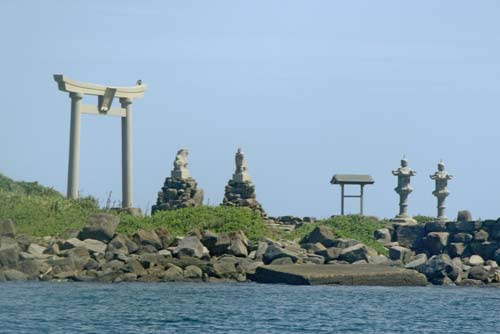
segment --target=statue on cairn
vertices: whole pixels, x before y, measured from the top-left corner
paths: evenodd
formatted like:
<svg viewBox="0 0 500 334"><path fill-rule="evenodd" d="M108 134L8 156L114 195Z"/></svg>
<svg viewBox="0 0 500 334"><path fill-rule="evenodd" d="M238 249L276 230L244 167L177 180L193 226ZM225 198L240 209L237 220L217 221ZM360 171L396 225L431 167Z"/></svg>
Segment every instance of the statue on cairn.
<svg viewBox="0 0 500 334"><path fill-rule="evenodd" d="M259 212L266 218L266 214L260 204L256 199L255 191L255 187L252 183L249 176L243 151L239 148L235 156L235 162L236 168L231 180L229 180L225 188L225 193L222 205L231 206L237 206L248 207Z"/></svg>
<svg viewBox="0 0 500 334"><path fill-rule="evenodd" d="M197 183L194 179L190 177L189 170L187 169L188 163L187 164L188 150L186 149L180 149L177 153L173 164L174 168L171 172L171 177L166 177L162 190L158 193L157 204L152 206L152 215L157 211L166 210L172 210L187 207L201 206L203 203L203 190L197 188Z"/></svg>
<svg viewBox="0 0 500 334"><path fill-rule="evenodd" d="M394 190L398 193L400 197L399 206L399 213L392 221L400 223L415 223L417 222L408 215L408 196L413 190L410 185L410 181L411 177L416 175L416 171L408 167L408 161L404 157L401 161L401 167L394 171L392 171L392 174L398 177L398 185Z"/></svg>
<svg viewBox="0 0 500 334"><path fill-rule="evenodd" d="M445 164L441 161L438 165L438 170L432 175L430 175L430 179L435 180L435 190L431 193L437 197L437 221L445 222L447 219L445 215L445 201L446 197L450 194L448 190L447 185L449 180L453 179L453 176L449 174L445 171Z"/></svg>

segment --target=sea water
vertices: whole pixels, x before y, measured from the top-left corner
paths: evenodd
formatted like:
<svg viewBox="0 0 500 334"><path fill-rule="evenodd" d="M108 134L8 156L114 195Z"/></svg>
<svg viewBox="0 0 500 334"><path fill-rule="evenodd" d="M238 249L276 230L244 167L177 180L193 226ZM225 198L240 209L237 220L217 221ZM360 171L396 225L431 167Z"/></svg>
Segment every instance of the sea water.
<svg viewBox="0 0 500 334"><path fill-rule="evenodd" d="M24 282L24 283L0 283L0 333L271 333L500 333L500 288L423 287L297 286L230 283L224 284L186 283L131 283L109 284Z"/></svg>

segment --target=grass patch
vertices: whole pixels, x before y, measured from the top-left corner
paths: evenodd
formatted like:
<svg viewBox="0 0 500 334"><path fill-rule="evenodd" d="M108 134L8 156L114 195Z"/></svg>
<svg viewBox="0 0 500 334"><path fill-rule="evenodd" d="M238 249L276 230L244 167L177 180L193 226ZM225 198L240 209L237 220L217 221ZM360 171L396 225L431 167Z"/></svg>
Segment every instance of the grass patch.
<svg viewBox="0 0 500 334"><path fill-rule="evenodd" d="M298 241L311 232L316 226L326 226L331 228L337 237L355 239L360 241L372 248L383 254L387 254L387 250L379 243L374 238L374 231L381 228L385 227L385 224L373 217L368 217L357 215L347 215L345 216L338 216L318 221L312 224L305 224L291 232L287 237L288 239Z"/></svg>
<svg viewBox="0 0 500 334"><path fill-rule="evenodd" d="M15 181L7 177L0 173L0 191L3 191L9 193L21 195L36 196L52 197L61 198L63 197L58 191L52 188L40 185L38 182L31 182Z"/></svg>
<svg viewBox="0 0 500 334"><path fill-rule="evenodd" d="M122 233L131 234L140 228L152 230L161 227L165 228L174 235L181 236L196 228L203 230L207 229L217 233L241 230L252 240L258 240L272 233L262 218L259 214L247 208L219 206L218 207L202 206L201 207L187 208L169 211L161 211L156 213L152 216L138 217L133 217L129 215L122 215L118 231Z"/></svg>
<svg viewBox="0 0 500 334"><path fill-rule="evenodd" d="M70 200L66 199L61 196L44 196L20 194L16 192L7 192L0 189L0 219L11 219L16 223L17 231L23 233L35 236L57 236L69 228L82 228L90 215L101 211L95 199L88 197L77 200Z"/></svg>

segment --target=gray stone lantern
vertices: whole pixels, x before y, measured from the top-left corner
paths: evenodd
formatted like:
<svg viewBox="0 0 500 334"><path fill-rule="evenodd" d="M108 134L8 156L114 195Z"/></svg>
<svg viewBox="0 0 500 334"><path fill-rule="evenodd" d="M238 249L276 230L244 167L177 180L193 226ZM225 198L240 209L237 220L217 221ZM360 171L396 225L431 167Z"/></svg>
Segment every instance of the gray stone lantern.
<svg viewBox="0 0 500 334"><path fill-rule="evenodd" d="M399 214L391 221L402 223L415 223L417 222L408 215L408 196L413 190L410 185L410 181L411 177L416 175L416 171L408 167L408 161L404 157L401 161L401 166L396 170L391 173L398 177L398 185L394 190L398 193L400 197L399 206Z"/></svg>
<svg viewBox="0 0 500 334"><path fill-rule="evenodd" d="M447 185L449 180L453 179L453 176L449 174L445 171L445 166L442 161L438 163L438 170L432 175L430 175L430 179L435 180L435 189L432 193L437 199L437 220L443 222L447 220L445 213L445 207L446 209L445 202L446 198L450 193L448 190Z"/></svg>

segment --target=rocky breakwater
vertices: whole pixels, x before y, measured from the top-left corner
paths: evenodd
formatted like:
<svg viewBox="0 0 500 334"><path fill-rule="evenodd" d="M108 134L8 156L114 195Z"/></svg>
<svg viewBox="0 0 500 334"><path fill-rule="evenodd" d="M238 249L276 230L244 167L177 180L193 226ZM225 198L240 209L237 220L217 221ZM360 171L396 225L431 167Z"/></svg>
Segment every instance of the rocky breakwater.
<svg viewBox="0 0 500 334"><path fill-rule="evenodd" d="M384 256L356 240L335 238L331 229L318 227L303 240L301 244L286 240L276 241L269 239L251 242L241 231L225 233L194 230L183 237L174 237L166 229L146 230L141 229L130 235L115 233L120 221L115 215L98 214L91 217L82 231L69 231L64 238L50 237L33 237L15 234L15 224L11 221L1 221L0 226L0 281L30 280L55 281L113 282L159 282L182 281L213 282L233 281L240 282L248 281L290 283L288 274L272 274L263 270L292 267L296 270L306 268L309 273L314 272L331 276L331 271L324 265L337 266L335 277L353 275L364 278L358 281L350 279L331 281L315 276L315 284L343 284L412 285L421 285L424 276L408 269L404 274L379 269L390 261ZM376 266L367 269L355 265ZM352 268L348 271L345 266Z"/></svg>
<svg viewBox="0 0 500 334"><path fill-rule="evenodd" d="M459 216L460 220L447 222L430 222L423 224L395 224L388 228L376 231L375 236L383 245L389 249L389 254L392 264L407 268L414 269L424 274L432 284L441 285L481 285L485 284L500 285L500 270L499 266L500 260L500 220L471 220L470 215L462 212Z"/></svg>

